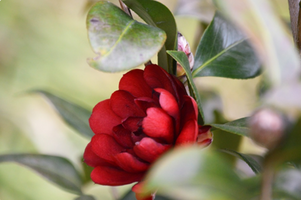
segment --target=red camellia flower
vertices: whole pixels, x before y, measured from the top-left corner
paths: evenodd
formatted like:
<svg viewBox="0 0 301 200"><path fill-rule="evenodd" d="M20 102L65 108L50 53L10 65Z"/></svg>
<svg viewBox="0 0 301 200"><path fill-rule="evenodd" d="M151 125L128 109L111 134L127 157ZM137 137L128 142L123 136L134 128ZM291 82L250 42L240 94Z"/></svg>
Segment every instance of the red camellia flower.
<svg viewBox="0 0 301 200"><path fill-rule="evenodd" d="M95 134L85 149L84 160L88 165L94 168L91 174L92 179L96 184L115 186L127 184L141 181L151 164L162 154L174 146L197 143L205 146L211 143L210 127L200 127L197 122L198 116L198 111L196 103L194 99L188 96L183 85L180 81L157 65L147 65L145 70L135 69L128 72L121 79L119 85L119 89L112 94L110 99L102 101L95 106L89 121L91 128ZM133 187L133 192L139 192L139 184Z"/></svg>

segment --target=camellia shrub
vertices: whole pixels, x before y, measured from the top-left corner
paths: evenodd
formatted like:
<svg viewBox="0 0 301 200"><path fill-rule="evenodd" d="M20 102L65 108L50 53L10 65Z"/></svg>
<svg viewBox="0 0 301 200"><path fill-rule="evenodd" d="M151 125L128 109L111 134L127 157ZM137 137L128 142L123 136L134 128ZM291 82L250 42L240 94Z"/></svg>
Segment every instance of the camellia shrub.
<svg viewBox="0 0 301 200"><path fill-rule="evenodd" d="M158 1L148 0L120 0L118 5L107 1L96 1L89 9L86 22L89 40L95 55L87 59L88 64L95 69L105 72L124 72L117 89L111 96L95 105L92 111L43 90L32 91L44 95L52 104L65 122L83 136L89 139L86 148L82 150L84 170L80 173L67 158L38 154L10 154L0 155L0 162L16 162L31 168L36 172L61 188L77 195L76 200L95 200L92 194L85 194L84 186L91 181L99 185L116 186L131 184L131 189L122 196L114 197L118 200L208 200L263 200L282 199L297 200L301 199L301 117L301 88L300 79L301 67L299 51L300 46L299 3L288 1L291 20L290 24L292 34L288 34L288 27L275 11L271 1L253 0L215 0L211 1L193 0L178 0L178 13L200 19L201 30L197 40L198 44L189 44L183 35L178 30L174 15L166 6ZM257 107L251 115L230 122L225 119L221 110L209 108L209 103L215 102L217 95L212 91L206 91L195 83L195 78L216 77L235 79L249 79L261 76ZM239 145L244 137L248 137L266 149L265 153L260 155L239 153ZM245 167L243 171L236 163L243 163ZM88 174L86 182L81 178ZM208 18L207 12L212 12L212 16ZM192 46L196 47L194 52Z"/></svg>

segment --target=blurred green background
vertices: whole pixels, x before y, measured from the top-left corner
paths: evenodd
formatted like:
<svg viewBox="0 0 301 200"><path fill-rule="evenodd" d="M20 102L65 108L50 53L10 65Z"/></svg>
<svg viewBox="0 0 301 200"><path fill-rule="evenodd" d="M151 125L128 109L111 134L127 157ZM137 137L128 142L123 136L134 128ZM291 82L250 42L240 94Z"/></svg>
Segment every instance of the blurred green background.
<svg viewBox="0 0 301 200"><path fill-rule="evenodd" d="M77 1L65 0L36 0L19 1L1 0L0 6L0 154L11 153L38 153L63 156L70 159L80 171L82 164L81 157L88 140L80 136L64 124L50 105L39 95L28 94L28 91L35 89L44 89L90 109L98 102L110 97L111 93L117 89L119 80L123 73L107 74L91 68L86 62L86 58L95 56L88 42L85 24L87 8L93 1L81 0ZM70 200L76 196L63 191L40 177L28 169L13 163L2 163L0 167L0 200L48 200L61 199ZM256 94L259 78L244 81L219 78L206 77L196 79L197 85L204 89L216 91L220 96L225 117L230 120L248 116L256 106ZM198 19L186 16L176 16L179 31L184 35L194 51L197 44L196 39L199 34L200 23ZM97 199L112 199L110 188L91 184L86 187L87 194L94 194ZM276 10L287 20L288 16L287 1L279 0L274 2ZM263 152L262 148L255 148L248 140L244 140L241 148L241 152ZM177 0L162 0L161 2L174 11L176 10ZM213 13L210 9L204 16L210 19ZM209 0L206 5L213 6Z"/></svg>

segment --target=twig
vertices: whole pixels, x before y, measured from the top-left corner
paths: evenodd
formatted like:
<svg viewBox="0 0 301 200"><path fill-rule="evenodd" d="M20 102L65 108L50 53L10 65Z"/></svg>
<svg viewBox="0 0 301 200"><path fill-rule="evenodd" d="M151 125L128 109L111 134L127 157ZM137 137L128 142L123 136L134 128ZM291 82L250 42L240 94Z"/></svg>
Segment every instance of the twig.
<svg viewBox="0 0 301 200"><path fill-rule="evenodd" d="M272 166L268 164L265 164L263 167L262 177L261 192L260 200L272 200L272 187L274 172L274 170Z"/></svg>
<svg viewBox="0 0 301 200"><path fill-rule="evenodd" d="M300 0L288 0L289 6L290 16L292 33L293 35L294 41L299 50L300 53L301 51L301 19L300 4Z"/></svg>

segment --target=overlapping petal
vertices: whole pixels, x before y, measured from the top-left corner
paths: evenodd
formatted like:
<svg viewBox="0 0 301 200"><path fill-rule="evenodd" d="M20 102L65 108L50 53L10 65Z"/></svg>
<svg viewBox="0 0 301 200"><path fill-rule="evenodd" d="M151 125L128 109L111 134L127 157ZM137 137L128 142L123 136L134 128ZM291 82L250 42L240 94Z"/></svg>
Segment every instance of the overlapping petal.
<svg viewBox="0 0 301 200"><path fill-rule="evenodd" d="M147 116L143 119L142 126L143 130L145 134L151 137L164 139L164 140L169 143L173 143L172 142L174 138L174 125L173 120L163 109L159 108L152 108L154 107L147 109Z"/></svg>
<svg viewBox="0 0 301 200"><path fill-rule="evenodd" d="M105 133L108 134L112 134L112 128L121 123L121 118L114 113L111 109L110 104L110 99L99 102L96 106L95 106L92 112L92 114L89 120L90 126L92 130L95 134Z"/></svg>
<svg viewBox="0 0 301 200"><path fill-rule="evenodd" d="M176 145L190 144L195 143L198 135L198 125L196 121L197 120L190 120L185 123L183 128L182 128L181 132L178 137L176 141Z"/></svg>
<svg viewBox="0 0 301 200"><path fill-rule="evenodd" d="M103 159L102 159L99 157L93 152L91 143L89 143L86 148L84 154L84 162L90 166L92 167L96 167L100 165L105 166L112 166L112 165Z"/></svg>
<svg viewBox="0 0 301 200"><path fill-rule="evenodd" d="M143 70L135 69L136 70L132 70L124 75L121 79L119 85L119 89L122 90L128 91L130 93L135 97L152 97L152 89L146 82L143 75L144 71Z"/></svg>
<svg viewBox="0 0 301 200"><path fill-rule="evenodd" d="M128 172L133 172L131 173L140 172L146 171L149 167L149 164L145 162L143 162L136 157L131 154L127 152L122 152L124 153L120 153L115 156L115 160L119 167Z"/></svg>
<svg viewBox="0 0 301 200"><path fill-rule="evenodd" d="M94 136L93 136L91 141L92 151L99 157L109 162L114 164L115 162L114 156L119 153L125 150L126 149L119 144L118 144L112 136L105 134L98 134Z"/></svg>
<svg viewBox="0 0 301 200"><path fill-rule="evenodd" d="M170 149L172 145L170 144L162 144L158 142L157 142L153 139L148 137L144 137L140 142L135 145L133 149L136 155L140 158L150 163L154 162L158 157L169 149Z"/></svg>
<svg viewBox="0 0 301 200"><path fill-rule="evenodd" d="M91 178L95 183L103 185L116 186L128 184L134 182L139 181L143 178L144 174L143 172L137 173L129 173L119 168L104 166L98 166L93 170L91 174Z"/></svg>
<svg viewBox="0 0 301 200"><path fill-rule="evenodd" d="M134 101L134 99L133 95L126 91L122 90L117 90L119 91L116 91L111 95L110 102L111 107L112 111L122 118L123 119L124 119L131 116L142 117L143 117L146 115L141 108L138 107Z"/></svg>

